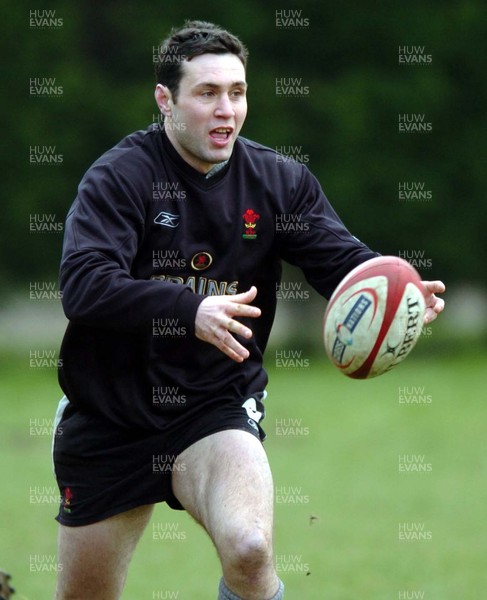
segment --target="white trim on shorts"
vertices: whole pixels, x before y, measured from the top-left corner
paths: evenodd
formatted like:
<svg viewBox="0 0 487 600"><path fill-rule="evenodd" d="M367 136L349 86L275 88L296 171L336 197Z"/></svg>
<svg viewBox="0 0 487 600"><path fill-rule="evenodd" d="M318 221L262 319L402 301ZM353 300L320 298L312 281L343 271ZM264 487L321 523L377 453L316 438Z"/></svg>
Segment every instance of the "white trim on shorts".
<svg viewBox="0 0 487 600"><path fill-rule="evenodd" d="M54 445L57 431L65 410L69 402L69 401L65 395L59 401L55 415L53 427L52 438L51 451L52 467L55 475L54 452Z"/></svg>

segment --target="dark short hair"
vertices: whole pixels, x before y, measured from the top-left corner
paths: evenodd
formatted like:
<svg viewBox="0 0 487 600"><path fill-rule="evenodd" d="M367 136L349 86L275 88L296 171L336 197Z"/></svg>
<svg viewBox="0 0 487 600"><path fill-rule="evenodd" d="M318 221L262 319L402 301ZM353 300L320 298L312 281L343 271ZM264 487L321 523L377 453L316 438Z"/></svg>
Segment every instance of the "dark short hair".
<svg viewBox="0 0 487 600"><path fill-rule="evenodd" d="M215 24L209 22L194 20L187 20L181 28L173 28L167 38L160 43L155 66L155 72L156 82L168 87L176 103L180 81L182 77L182 62L190 61L193 57L207 53L218 54L230 53L236 55L246 68L248 53L246 48L239 38Z"/></svg>

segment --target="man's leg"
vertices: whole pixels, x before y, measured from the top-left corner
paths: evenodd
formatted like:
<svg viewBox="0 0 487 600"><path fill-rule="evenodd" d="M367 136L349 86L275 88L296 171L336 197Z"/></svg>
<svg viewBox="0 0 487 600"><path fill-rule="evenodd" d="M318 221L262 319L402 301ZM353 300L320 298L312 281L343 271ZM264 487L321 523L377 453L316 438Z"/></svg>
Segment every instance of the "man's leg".
<svg viewBox="0 0 487 600"><path fill-rule="evenodd" d="M176 461L172 476L173 491L185 509L207 530L217 549L223 569L222 586L239 598L247 600L267 600L275 597L281 585L276 574L273 562L272 531L273 521L273 481L267 457L260 441L249 432L238 430L227 430L210 435L192 445L179 455Z"/></svg>
<svg viewBox="0 0 487 600"><path fill-rule="evenodd" d="M59 526L58 549L59 572L55 600L116 600L120 597L125 582L128 566L135 547L152 515L153 505L146 505L128 511L102 521L87 526L73 527Z"/></svg>

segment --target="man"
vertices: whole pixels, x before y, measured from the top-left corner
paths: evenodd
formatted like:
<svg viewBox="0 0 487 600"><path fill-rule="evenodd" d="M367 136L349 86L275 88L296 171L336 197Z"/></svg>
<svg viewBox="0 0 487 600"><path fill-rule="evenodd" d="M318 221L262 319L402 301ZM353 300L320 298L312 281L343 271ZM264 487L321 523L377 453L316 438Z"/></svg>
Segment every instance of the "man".
<svg viewBox="0 0 487 600"><path fill-rule="evenodd" d="M62 344L60 382L65 394L56 416L62 432L55 440L54 459L62 500L58 517L60 570L56 598L119 598L133 550L151 515L153 503L165 501L173 508L186 510L205 528L216 547L223 570L218 599L281 600L284 590L274 568L272 547L273 481L262 443L266 375L261 362L273 320L282 259L301 267L312 286L327 298L349 270L376 255L348 232L326 199L317 181L303 165L276 160L276 152L238 136L247 112L245 70L247 51L236 37L212 24L194 21L173 32L160 47L155 95L164 123L130 135L96 161L86 173L67 219L60 278L65 312L70 321ZM276 227L276 218L289 215L307 225L305 235L282 233ZM428 322L441 311L444 303L433 295L445 288L440 282L428 283Z"/></svg>

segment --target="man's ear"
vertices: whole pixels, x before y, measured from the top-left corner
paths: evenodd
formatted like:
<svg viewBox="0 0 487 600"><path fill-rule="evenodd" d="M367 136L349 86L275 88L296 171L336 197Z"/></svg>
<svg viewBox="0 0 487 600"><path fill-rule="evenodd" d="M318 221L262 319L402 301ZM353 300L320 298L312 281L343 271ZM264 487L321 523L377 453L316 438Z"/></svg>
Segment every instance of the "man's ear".
<svg viewBox="0 0 487 600"><path fill-rule="evenodd" d="M164 86L161 84L157 84L155 90L155 99L161 113L166 117L171 115L171 111L173 103L172 95L168 87Z"/></svg>

